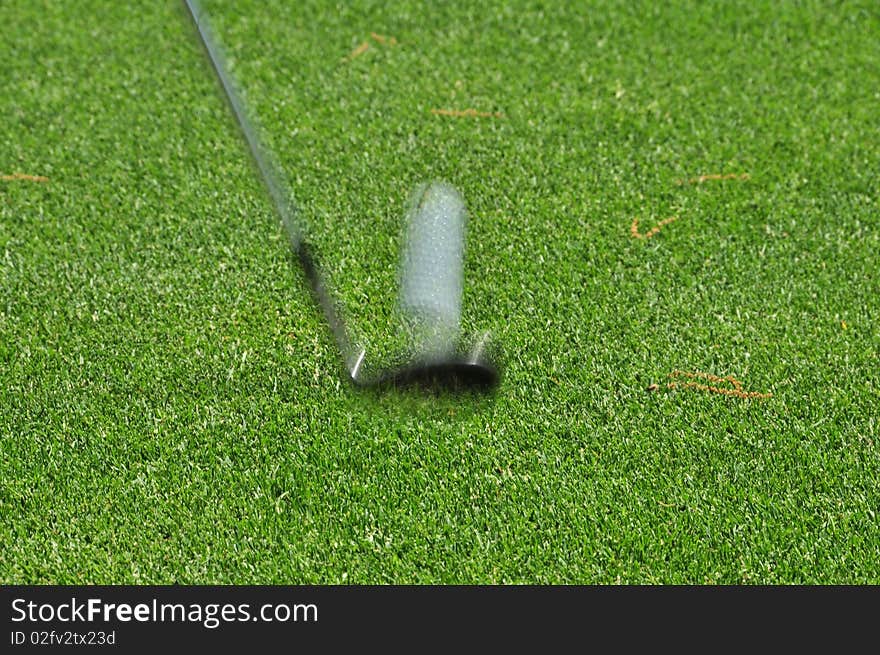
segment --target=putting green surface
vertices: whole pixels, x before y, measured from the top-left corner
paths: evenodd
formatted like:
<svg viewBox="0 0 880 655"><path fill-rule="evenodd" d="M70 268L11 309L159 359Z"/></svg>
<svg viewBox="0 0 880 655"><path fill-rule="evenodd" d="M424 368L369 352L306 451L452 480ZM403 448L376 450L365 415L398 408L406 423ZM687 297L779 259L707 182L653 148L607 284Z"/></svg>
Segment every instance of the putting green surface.
<svg viewBox="0 0 880 655"><path fill-rule="evenodd" d="M450 582L880 583L880 13L876 2L613 3L511 2L249 2L204 2L204 8L271 146L289 176L295 202L358 336L379 354L395 346L394 314L403 212L410 189L426 179L446 179L462 192L470 213L463 306L465 331L490 330L503 355L505 377L489 397L359 393L346 384L328 329L312 300L180 4L3 2L0 6L0 437L0 581L42 583L403 583Z"/></svg>

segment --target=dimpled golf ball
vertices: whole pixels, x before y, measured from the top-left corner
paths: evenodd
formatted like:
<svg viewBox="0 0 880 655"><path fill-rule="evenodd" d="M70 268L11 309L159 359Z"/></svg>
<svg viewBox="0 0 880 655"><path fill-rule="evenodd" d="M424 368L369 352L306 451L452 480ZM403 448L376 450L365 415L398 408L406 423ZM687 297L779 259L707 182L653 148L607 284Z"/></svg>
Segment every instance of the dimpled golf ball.
<svg viewBox="0 0 880 655"><path fill-rule="evenodd" d="M461 195L446 182L433 182L418 187L411 197L408 211L401 273L399 305L406 322L415 333L419 347L425 352L439 354L449 351L458 335L461 310L466 209Z"/></svg>

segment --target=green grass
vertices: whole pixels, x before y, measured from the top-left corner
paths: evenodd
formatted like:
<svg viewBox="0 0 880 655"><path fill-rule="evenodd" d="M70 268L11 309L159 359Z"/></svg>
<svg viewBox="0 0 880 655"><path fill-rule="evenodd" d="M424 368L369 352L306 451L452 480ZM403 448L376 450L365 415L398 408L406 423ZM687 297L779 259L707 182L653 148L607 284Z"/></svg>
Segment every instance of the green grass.
<svg viewBox="0 0 880 655"><path fill-rule="evenodd" d="M466 329L489 328L505 356L505 376L495 396L469 398L361 394L341 382L339 357L301 276L288 259L286 242L179 4L4 2L0 7L0 173L47 175L49 183L0 180L0 581L11 583L663 582L880 583L880 206L880 13L876 2L575 3L537 2L204 2L269 143L289 174L295 199L361 338L379 350L391 345L401 220L408 192L419 181L444 177L462 191L470 211L464 307ZM765 401L666 387L673 369L736 376L747 390L774 394ZM713 173L748 173L751 179L678 186L675 180ZM632 239L629 224L639 216L642 232L670 214L680 217L650 239ZM453 118L431 114L436 107L503 113L501 118ZM342 59L368 38L372 47L351 62ZM393 48L371 40L371 31L397 38Z"/></svg>

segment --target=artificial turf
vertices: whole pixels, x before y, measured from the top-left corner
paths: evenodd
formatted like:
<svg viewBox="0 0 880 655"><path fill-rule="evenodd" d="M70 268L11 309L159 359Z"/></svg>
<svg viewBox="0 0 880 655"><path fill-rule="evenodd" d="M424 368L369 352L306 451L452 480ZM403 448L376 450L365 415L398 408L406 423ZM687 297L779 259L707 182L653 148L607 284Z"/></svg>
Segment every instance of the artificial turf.
<svg viewBox="0 0 880 655"><path fill-rule="evenodd" d="M289 177L295 202L359 337L379 352L392 347L398 252L406 195L424 179L444 178L461 190L470 211L464 305L465 330L489 329L504 356L504 380L491 397L361 393L346 384L330 335L288 253L286 241L179 3L0 3L0 266L0 581L7 583L405 583L450 582L880 583L880 206L880 11L876 2L453 2L203 2L255 115Z"/></svg>

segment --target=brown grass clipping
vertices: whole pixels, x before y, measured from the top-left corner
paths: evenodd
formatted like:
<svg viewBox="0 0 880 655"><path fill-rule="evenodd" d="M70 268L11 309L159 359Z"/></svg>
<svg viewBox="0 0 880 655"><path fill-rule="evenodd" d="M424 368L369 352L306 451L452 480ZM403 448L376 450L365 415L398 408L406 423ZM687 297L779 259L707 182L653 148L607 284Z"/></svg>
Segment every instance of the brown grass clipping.
<svg viewBox="0 0 880 655"><path fill-rule="evenodd" d="M468 117L491 118L503 118L503 114L500 112L481 112L471 108L463 110L451 109L431 109L430 112L435 115L455 117Z"/></svg>
<svg viewBox="0 0 880 655"><path fill-rule="evenodd" d="M708 174L686 179L684 178L676 180L676 184L680 185L689 184L701 184L708 181L739 180L744 181L750 179L750 175L746 173L742 173L740 174Z"/></svg>
<svg viewBox="0 0 880 655"><path fill-rule="evenodd" d="M7 175L0 175L0 180L7 181L23 181L44 182L48 182L49 178L44 176L23 174L24 173L14 173Z"/></svg>
<svg viewBox="0 0 880 655"><path fill-rule="evenodd" d="M633 238L642 239L648 239L654 236L665 226L679 219L678 216L672 216L662 220L645 233L639 233L639 218L635 217L630 227L630 233Z"/></svg>
<svg viewBox="0 0 880 655"><path fill-rule="evenodd" d="M699 371L692 372L675 370L667 376L672 379L667 385L668 389L686 388L744 399L766 399L771 398L773 394L742 390L742 382L731 376L722 377ZM717 386L721 384L728 384L732 386ZM703 379L705 382L698 381Z"/></svg>
<svg viewBox="0 0 880 655"><path fill-rule="evenodd" d="M358 45L347 57L343 58L343 61L349 62L362 55L369 49L370 45L368 41L364 41Z"/></svg>
<svg viewBox="0 0 880 655"><path fill-rule="evenodd" d="M369 50L370 46L369 40L364 40L347 56L343 58L343 62L349 62L359 57ZM379 34L375 32L371 32L370 37L377 43L383 46L391 47L396 46L398 42L396 37Z"/></svg>
<svg viewBox="0 0 880 655"><path fill-rule="evenodd" d="M382 45L395 46L398 42L396 38L392 36L387 36L379 34L375 32L371 32L371 37L378 43Z"/></svg>

